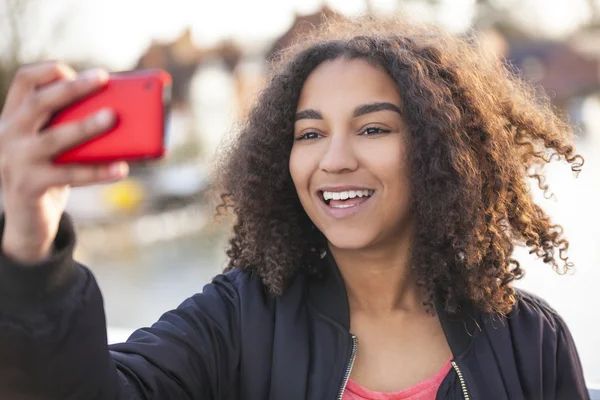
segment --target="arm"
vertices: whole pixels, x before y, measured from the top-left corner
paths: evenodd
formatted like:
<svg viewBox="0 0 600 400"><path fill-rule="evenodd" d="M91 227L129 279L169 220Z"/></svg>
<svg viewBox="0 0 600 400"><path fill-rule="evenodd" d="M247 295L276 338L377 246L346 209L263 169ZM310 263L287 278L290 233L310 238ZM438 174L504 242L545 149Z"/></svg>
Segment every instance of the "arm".
<svg viewBox="0 0 600 400"><path fill-rule="evenodd" d="M544 300L521 289L517 290L518 301L513 312L507 319L510 323L511 338L522 388L526 398L539 398L561 400L584 400L589 398L579 357L573 338L563 318Z"/></svg>
<svg viewBox="0 0 600 400"><path fill-rule="evenodd" d="M215 399L228 398L230 394L236 390L237 370L239 358L238 294L228 276L222 275L215 278L211 284L205 286L203 292L186 300L175 310L165 313L152 327L136 330L126 343L116 344L110 347L110 353L117 367L122 381L126 382L131 391L143 399Z"/></svg>
<svg viewBox="0 0 600 400"><path fill-rule="evenodd" d="M582 368L578 352L571 334L565 322L558 314L556 317L557 331L557 348L556 361L557 365L556 396L556 400L569 399L589 399L588 391L585 382Z"/></svg>
<svg viewBox="0 0 600 400"><path fill-rule="evenodd" d="M233 389L238 356L237 323L238 292L227 276L219 276L199 294L187 300L176 310L166 313L150 328L137 330L127 343L112 346L110 350L107 345L105 319L101 294L91 272L73 261L74 231L68 217L62 217L53 255L35 266L27 268L0 254L0 398L21 399L171 399L221 398L224 388Z"/></svg>

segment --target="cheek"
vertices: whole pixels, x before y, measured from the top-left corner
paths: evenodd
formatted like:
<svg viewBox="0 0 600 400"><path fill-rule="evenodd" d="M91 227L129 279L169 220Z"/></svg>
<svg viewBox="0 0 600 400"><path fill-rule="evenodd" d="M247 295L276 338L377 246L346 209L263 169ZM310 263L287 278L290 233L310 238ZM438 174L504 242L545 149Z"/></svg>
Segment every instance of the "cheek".
<svg viewBox="0 0 600 400"><path fill-rule="evenodd" d="M402 203L408 200L410 188L410 172L408 166L408 161L406 155L406 150L404 142L395 140L385 143L377 144L377 149L364 149L369 151L369 157L364 157L364 162L368 165L367 169L381 182L385 189L385 194L389 201L393 200L397 205L399 200Z"/></svg>
<svg viewBox="0 0 600 400"><path fill-rule="evenodd" d="M389 169L390 173L387 177L389 192L386 200L388 204L393 205L394 212L400 214L401 217L405 215L408 210L411 206L412 198L410 179L410 174L406 162L403 161L399 163L395 163L394 168L396 169ZM395 173L391 174L393 170Z"/></svg>
<svg viewBox="0 0 600 400"><path fill-rule="evenodd" d="M310 168L308 160L301 150L302 149L293 148L290 155L289 166L290 174L296 189L301 199L304 193L308 191L308 187L310 180Z"/></svg>

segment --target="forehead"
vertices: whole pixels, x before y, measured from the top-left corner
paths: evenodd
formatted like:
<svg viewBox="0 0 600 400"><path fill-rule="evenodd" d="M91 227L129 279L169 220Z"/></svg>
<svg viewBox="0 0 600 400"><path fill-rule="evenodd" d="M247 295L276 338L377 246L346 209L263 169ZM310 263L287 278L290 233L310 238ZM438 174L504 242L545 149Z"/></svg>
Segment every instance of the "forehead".
<svg viewBox="0 0 600 400"><path fill-rule="evenodd" d="M385 71L370 64L364 59L337 59L322 63L310 74L303 86L298 105L298 109L307 108L323 109L333 105L339 106L346 105L353 107L360 104L376 101L388 101L400 106L400 96L396 84Z"/></svg>

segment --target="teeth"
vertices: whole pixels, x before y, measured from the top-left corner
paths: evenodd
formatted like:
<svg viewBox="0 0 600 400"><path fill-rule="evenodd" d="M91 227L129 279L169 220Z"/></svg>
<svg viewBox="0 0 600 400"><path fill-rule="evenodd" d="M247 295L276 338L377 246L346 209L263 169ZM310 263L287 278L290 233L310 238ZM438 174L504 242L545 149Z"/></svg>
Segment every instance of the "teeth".
<svg viewBox="0 0 600 400"><path fill-rule="evenodd" d="M322 191L324 200L344 200L359 197L367 197L371 196L375 192L372 190L352 190L348 191L336 192Z"/></svg>

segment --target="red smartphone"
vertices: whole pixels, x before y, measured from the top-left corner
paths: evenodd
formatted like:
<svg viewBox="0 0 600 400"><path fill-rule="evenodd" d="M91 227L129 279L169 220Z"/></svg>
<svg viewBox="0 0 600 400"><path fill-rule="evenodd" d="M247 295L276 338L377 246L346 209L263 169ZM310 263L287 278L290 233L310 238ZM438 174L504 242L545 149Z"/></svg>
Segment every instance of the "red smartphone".
<svg viewBox="0 0 600 400"><path fill-rule="evenodd" d="M59 164L74 163L101 163L117 161L136 161L158 159L165 154L165 141L171 98L171 77L167 72L159 69L145 70L110 74L108 82L103 88L62 110L54 116L48 125L52 126L82 119L106 107L116 112L117 120L114 126L106 132L57 156L54 161Z"/></svg>

